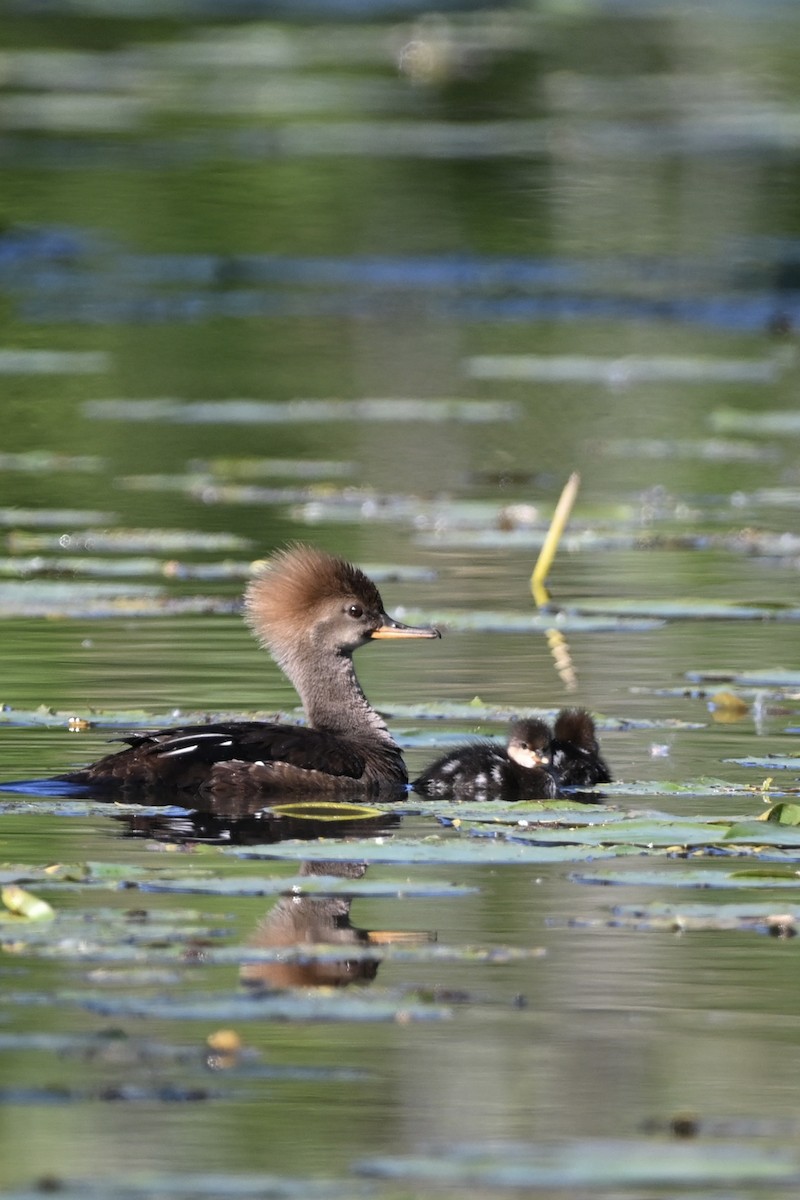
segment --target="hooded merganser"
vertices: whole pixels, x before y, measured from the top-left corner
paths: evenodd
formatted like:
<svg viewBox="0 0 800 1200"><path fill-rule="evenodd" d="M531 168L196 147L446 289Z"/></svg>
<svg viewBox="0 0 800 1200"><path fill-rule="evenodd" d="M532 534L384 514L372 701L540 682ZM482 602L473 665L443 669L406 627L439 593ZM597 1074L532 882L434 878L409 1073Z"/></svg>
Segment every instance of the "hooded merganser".
<svg viewBox="0 0 800 1200"><path fill-rule="evenodd" d="M275 554L246 588L245 618L257 637L296 688L305 710L306 727L268 722L237 722L166 729L127 738L128 748L60 778L98 790L141 789L200 794L211 798L242 791L270 793L291 790L368 795L405 788L407 774L401 753L380 715L369 704L358 682L352 660L354 650L373 639L439 638L439 630L404 626L387 615L377 588L361 570L349 563L308 546L295 545Z"/></svg>
<svg viewBox="0 0 800 1200"><path fill-rule="evenodd" d="M587 787L600 783L611 782L612 777L608 767L601 755L593 719L585 709L574 708L561 710L555 721L553 738L548 748L551 766L560 788Z"/></svg>
<svg viewBox="0 0 800 1200"><path fill-rule="evenodd" d="M557 795L556 780L549 769L549 751L552 735L550 727L541 720L528 719L515 722L510 728L507 746L503 747L495 743L478 741L458 747L429 766L412 784L414 790L430 797L483 800L503 799L508 801L550 799Z"/></svg>

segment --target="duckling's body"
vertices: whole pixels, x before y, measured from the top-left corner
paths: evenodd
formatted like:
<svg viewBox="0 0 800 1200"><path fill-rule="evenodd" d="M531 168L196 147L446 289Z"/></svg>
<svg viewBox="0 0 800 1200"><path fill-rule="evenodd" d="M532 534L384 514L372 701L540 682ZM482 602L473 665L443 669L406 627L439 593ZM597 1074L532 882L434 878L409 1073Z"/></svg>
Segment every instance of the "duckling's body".
<svg viewBox="0 0 800 1200"><path fill-rule="evenodd" d="M245 616L254 633L297 689L305 711L306 727L269 722L233 722L166 729L127 738L128 747L62 779L100 790L153 790L218 797L227 794L293 792L369 795L402 790L408 779L401 753L380 715L371 707L358 682L352 662L353 651L370 640L439 637L437 630L403 626L386 615L378 589L357 567L313 548L296 545L273 556L245 593Z"/></svg>
<svg viewBox="0 0 800 1200"><path fill-rule="evenodd" d="M593 719L585 709L563 709L556 718L552 740L548 748L551 766L560 788L590 787L600 783L612 782L612 775L601 754Z"/></svg>
<svg viewBox="0 0 800 1200"><path fill-rule="evenodd" d="M506 748L494 742L474 742L458 747L430 765L413 783L414 790L427 796L446 799L503 800L509 801L549 799L557 795L556 782L549 769L548 747L553 733L544 721L524 720L512 724Z"/></svg>

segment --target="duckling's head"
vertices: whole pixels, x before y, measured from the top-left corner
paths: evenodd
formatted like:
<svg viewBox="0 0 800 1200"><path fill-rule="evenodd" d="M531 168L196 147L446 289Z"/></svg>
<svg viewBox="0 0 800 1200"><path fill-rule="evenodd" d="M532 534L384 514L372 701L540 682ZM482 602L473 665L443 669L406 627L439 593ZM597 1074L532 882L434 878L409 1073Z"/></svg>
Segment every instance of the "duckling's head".
<svg viewBox="0 0 800 1200"><path fill-rule="evenodd" d="M524 719L514 723L510 729L507 750L509 757L520 766L530 769L550 764L548 748L552 735L550 728L544 721L536 719Z"/></svg>
<svg viewBox="0 0 800 1200"><path fill-rule="evenodd" d="M586 709L578 708L562 709L557 716L554 727L555 737L559 741L571 744L587 751L597 751L595 723Z"/></svg>
<svg viewBox="0 0 800 1200"><path fill-rule="evenodd" d="M356 566L310 546L296 544L277 552L264 563L259 573L248 585L244 596L245 618L259 640L282 667L299 652L308 653L322 661L329 655L349 656L360 646L373 639L396 638L431 638L440 636L436 629L409 627L395 621L386 614L379 591L372 581Z"/></svg>

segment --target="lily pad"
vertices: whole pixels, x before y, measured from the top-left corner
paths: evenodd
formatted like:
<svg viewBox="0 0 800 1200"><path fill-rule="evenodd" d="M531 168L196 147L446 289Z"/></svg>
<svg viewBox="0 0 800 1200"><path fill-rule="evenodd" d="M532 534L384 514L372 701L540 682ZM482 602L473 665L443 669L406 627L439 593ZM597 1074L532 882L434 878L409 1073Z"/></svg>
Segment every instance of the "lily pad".
<svg viewBox="0 0 800 1200"><path fill-rule="evenodd" d="M752 788L744 784L734 783L711 777L701 777L697 779L681 781L673 780L627 781L618 781L602 785L603 796L618 797L631 797L651 799L661 797L688 796L698 797L707 796L752 795Z"/></svg>
<svg viewBox="0 0 800 1200"><path fill-rule="evenodd" d="M81 455L75 456L53 452L48 450L38 450L16 453L0 453L0 471L15 471L38 474L50 474L56 472L74 472L97 473L105 467L105 460L97 456Z"/></svg>
<svg viewBox="0 0 800 1200"><path fill-rule="evenodd" d="M103 351L83 351L32 349L10 349L2 348L0 352L0 375L71 375L98 374L108 372L111 368L113 360L111 355Z"/></svg>
<svg viewBox="0 0 800 1200"><path fill-rule="evenodd" d="M589 845L641 846L650 850L659 847L692 847L742 845L789 847L800 846L800 829L772 822L716 820L654 816L632 816L578 826L509 831L506 836L517 841L544 843L568 843Z"/></svg>
<svg viewBox="0 0 800 1200"><path fill-rule="evenodd" d="M727 408L716 409L711 415L710 422L715 431L726 434L736 433L748 436L761 435L773 437L800 434L800 415L795 408L776 411L757 411Z"/></svg>
<svg viewBox="0 0 800 1200"><path fill-rule="evenodd" d="M164 878L143 880L137 884L139 890L152 893L196 894L220 896L274 896L281 895L304 896L402 897L407 898L434 897L439 898L458 897L476 893L477 888L436 881L393 881L365 879L356 879L319 875L303 875L291 877L256 877L238 876L218 878L193 878L188 876L177 879Z"/></svg>
<svg viewBox="0 0 800 1200"><path fill-rule="evenodd" d="M742 1186L765 1184L793 1185L800 1170L800 1154L792 1147L753 1145L640 1138L636 1140L570 1139L563 1142L485 1144L473 1143L433 1153L366 1159L356 1169L367 1176L449 1188L467 1188L484 1192L499 1189L549 1189L588 1190L628 1188Z"/></svg>
<svg viewBox="0 0 800 1200"><path fill-rule="evenodd" d="M691 599L677 600L598 599L581 600L572 604L569 609L582 614L589 613L602 613L626 616L648 617L669 620L685 619L694 620L769 620L779 618L783 620L800 620L800 610L794 607L742 605L726 601L708 601Z"/></svg>
<svg viewBox="0 0 800 1200"><path fill-rule="evenodd" d="M348 478L356 473L356 464L349 461L305 459L236 457L192 460L186 466L191 473L239 479L256 479L276 477L311 479Z"/></svg>
<svg viewBox="0 0 800 1200"><path fill-rule="evenodd" d="M168 995L160 997L110 996L90 992L26 993L18 994L7 992L0 996L0 1004L28 1007L76 1007L104 1017L210 1022L228 1025L246 1021L319 1022L397 1022L446 1020L452 1016L451 1008L417 999L413 993L406 994L374 987L362 993L350 993L326 989L243 995L224 992L182 997Z"/></svg>
<svg viewBox="0 0 800 1200"><path fill-rule="evenodd" d="M614 848L555 845L530 845L498 840L483 840L476 838L453 838L432 837L421 839L389 839L357 840L323 844L292 841L258 847L237 847L224 851L238 857L265 859L410 864L436 863L444 864L484 865L565 862L611 857L627 853L639 853L627 847Z"/></svg>
<svg viewBox="0 0 800 1200"><path fill-rule="evenodd" d="M131 577L154 576L177 580L190 579L212 580L247 579L253 575L253 563L249 561L226 560L214 563L190 562L183 560L148 557L127 557L122 559L82 556L66 557L50 555L29 555L31 556L0 557L0 574L21 578L57 575L62 578Z"/></svg>
<svg viewBox="0 0 800 1200"><path fill-rule="evenodd" d="M223 597L197 596L168 596L129 587L115 595L98 593L82 595L77 584L71 596L67 591L68 584L41 594L23 590L24 586L20 583L13 592L14 585L0 585L0 618L35 617L92 620L96 619L161 617L192 614L229 614L238 611L238 602Z"/></svg>
<svg viewBox="0 0 800 1200"><path fill-rule="evenodd" d="M783 862L749 868L741 867L735 868L709 865L704 867L686 866L681 863L670 863L668 867L626 871L603 868L597 871L588 871L584 869L571 873L570 877L573 881L586 884L640 887L650 887L706 889L747 889L800 888L800 867L793 861L787 864Z"/></svg>
<svg viewBox="0 0 800 1200"><path fill-rule="evenodd" d="M752 462L759 463L780 461L780 452L775 448L756 444L750 441L717 438L689 439L659 438L621 438L593 444L593 448L605 456L631 460L644 459L667 460L673 459L721 462Z"/></svg>
<svg viewBox="0 0 800 1200"><path fill-rule="evenodd" d="M373 1196L373 1190L352 1180L340 1181L304 1178L296 1175L285 1177L273 1173L209 1172L195 1174L185 1171L172 1174L144 1170L134 1175L116 1172L113 1179L105 1177L57 1177L59 1200L153 1200L154 1196L178 1200L219 1200L220 1195L229 1200L313 1200L358 1200L362 1195L368 1200ZM42 1189L37 1185L29 1189L6 1190L3 1200L40 1200Z"/></svg>
<svg viewBox="0 0 800 1200"><path fill-rule="evenodd" d="M476 356L466 360L466 373L472 379L556 383L582 383L621 387L643 382L674 383L740 382L761 383L774 383L782 373L780 365L775 358L746 359L676 356L642 356L606 357L582 355L542 355L508 354ZM737 431L752 434L754 429ZM723 428L723 432L731 432L730 427Z"/></svg>
<svg viewBox="0 0 800 1200"><path fill-rule="evenodd" d="M687 671L686 678L694 682L729 683L744 687L759 688L776 688L794 690L800 690L800 671L782 668L773 668L741 672L720 670L712 671Z"/></svg>
<svg viewBox="0 0 800 1200"><path fill-rule="evenodd" d="M93 528L79 533L66 533L60 536L54 536L24 533L17 530L8 536L8 545L12 553L141 553L163 553L174 554L189 551L203 551L218 552L244 550L250 545L250 540L233 534L167 529L122 529ZM66 519L62 515L51 523L59 525L93 524L113 519L107 514L85 514L91 517L90 521ZM28 522L18 520L5 522L17 526ZM20 510L9 510L12 514Z"/></svg>
<svg viewBox="0 0 800 1200"><path fill-rule="evenodd" d="M600 808L570 799L540 801L523 801L506 804L502 800L485 802L467 801L460 803L430 800L420 796L418 800L410 797L408 802L402 802L386 808L387 812L411 813L425 817L433 817L443 824L464 826L474 823L482 823L537 828L542 824L562 824L571 825L591 824L612 820L620 812L604 807Z"/></svg>
<svg viewBox="0 0 800 1200"><path fill-rule="evenodd" d="M586 616L579 613L559 612L549 613L478 610L411 610L396 608L397 615L407 623L432 625L456 632L545 633L553 628L565 633L650 632L663 626L663 620L655 618L602 616Z"/></svg>
<svg viewBox="0 0 800 1200"><path fill-rule="evenodd" d="M765 771L782 770L792 770L800 772L800 756L789 755L785 756L776 754L766 754L764 755L753 755L743 758L727 759L723 761L740 766L758 768Z"/></svg>
<svg viewBox="0 0 800 1200"><path fill-rule="evenodd" d="M569 927L590 928L620 928L641 931L692 932L717 931L753 932L775 936L794 936L800 916L800 907L771 903L718 903L714 905L669 905L659 901L646 904L614 906L609 916L592 916L569 918L566 923Z"/></svg>
<svg viewBox="0 0 800 1200"><path fill-rule="evenodd" d="M59 528L106 523L112 523L116 518L115 514L96 510L58 509L27 509L19 507L0 508L0 526L5 526L17 530L23 527L54 527ZM61 539L55 539L58 544ZM22 537L18 533L15 537Z"/></svg>
<svg viewBox="0 0 800 1200"><path fill-rule="evenodd" d="M83 414L90 419L178 423L183 424L317 424L323 422L389 422L440 423L444 422L485 423L514 420L518 414L518 406L511 402L431 398L421 399L301 399L279 402L251 400L195 401L127 399L88 401L83 404Z"/></svg>

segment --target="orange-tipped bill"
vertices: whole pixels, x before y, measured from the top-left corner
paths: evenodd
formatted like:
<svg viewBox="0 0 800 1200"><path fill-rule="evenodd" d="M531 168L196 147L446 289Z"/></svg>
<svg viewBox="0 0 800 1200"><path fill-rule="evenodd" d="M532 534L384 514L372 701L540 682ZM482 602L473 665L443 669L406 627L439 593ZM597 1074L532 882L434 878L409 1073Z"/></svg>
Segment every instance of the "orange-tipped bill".
<svg viewBox="0 0 800 1200"><path fill-rule="evenodd" d="M440 630L430 627L420 627L406 626L384 614L384 623L371 633L371 638L376 639L425 638L441 638Z"/></svg>

